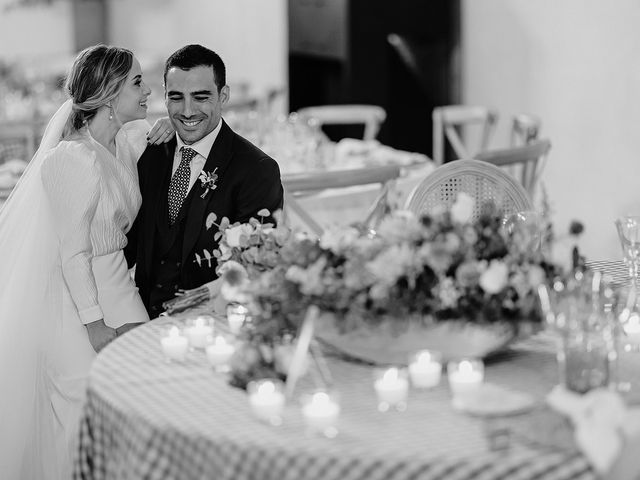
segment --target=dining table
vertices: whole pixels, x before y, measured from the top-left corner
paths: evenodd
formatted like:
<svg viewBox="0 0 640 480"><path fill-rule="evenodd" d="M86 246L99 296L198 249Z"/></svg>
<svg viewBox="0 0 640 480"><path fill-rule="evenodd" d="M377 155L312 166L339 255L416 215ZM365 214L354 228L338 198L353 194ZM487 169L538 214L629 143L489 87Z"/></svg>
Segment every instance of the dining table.
<svg viewBox="0 0 640 480"><path fill-rule="evenodd" d="M485 382L512 392L524 393L533 400L528 407L518 411L489 414L466 413L455 407L446 377L433 389L410 389L405 411L379 411L373 384L374 366L325 349L322 356L340 400L341 411L336 424L338 434L332 438L308 431L300 407L300 397L318 387L313 375L303 376L288 399L278 427L260 420L252 412L246 391L230 385L228 375L212 368L203 349L190 350L182 361L166 360L160 343L168 324L181 325L196 313L211 312L206 304L173 317L160 317L117 338L98 355L90 373L74 470L75 479L309 479L337 480L416 479L598 479L588 460L575 445L569 420L548 407L544 398L558 381L556 338L547 331L513 342L508 349L485 360ZM215 332L230 333L225 316L214 314Z"/></svg>

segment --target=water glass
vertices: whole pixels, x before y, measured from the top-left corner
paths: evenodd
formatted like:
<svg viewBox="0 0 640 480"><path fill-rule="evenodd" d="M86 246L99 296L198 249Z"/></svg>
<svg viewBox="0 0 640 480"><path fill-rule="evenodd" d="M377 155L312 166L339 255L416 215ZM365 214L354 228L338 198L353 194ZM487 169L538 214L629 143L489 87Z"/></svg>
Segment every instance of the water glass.
<svg viewBox="0 0 640 480"><path fill-rule="evenodd" d="M558 359L561 377L567 389L580 393L585 393L593 389L608 386L611 379L610 370L611 361L615 358L612 336L608 332L606 328L600 328L590 329L585 328L570 331L564 338L563 349L558 354Z"/></svg>

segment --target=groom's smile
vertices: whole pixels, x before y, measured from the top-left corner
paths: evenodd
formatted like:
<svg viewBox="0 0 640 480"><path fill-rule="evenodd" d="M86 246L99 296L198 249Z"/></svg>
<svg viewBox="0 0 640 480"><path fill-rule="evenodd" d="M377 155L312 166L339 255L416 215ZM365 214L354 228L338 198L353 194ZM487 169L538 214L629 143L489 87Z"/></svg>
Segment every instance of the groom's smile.
<svg viewBox="0 0 640 480"><path fill-rule="evenodd" d="M219 92L215 80L213 68L205 66L199 66L188 70L183 70L176 67L171 68L167 71L165 88L166 94L166 103L169 116L179 136L185 144L192 144L198 141L215 129L221 118L222 108L228 98L228 86L222 86Z"/></svg>

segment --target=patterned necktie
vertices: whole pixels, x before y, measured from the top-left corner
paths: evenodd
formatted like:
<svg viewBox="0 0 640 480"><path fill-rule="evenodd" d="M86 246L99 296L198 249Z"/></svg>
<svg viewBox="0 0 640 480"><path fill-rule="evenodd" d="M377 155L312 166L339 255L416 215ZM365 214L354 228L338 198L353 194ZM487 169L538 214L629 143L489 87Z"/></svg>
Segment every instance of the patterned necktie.
<svg viewBox="0 0 640 480"><path fill-rule="evenodd" d="M190 163L197 153L195 150L187 147L182 147L181 160L179 165L170 182L168 193L168 203L170 224L173 225L177 217L188 190L191 170Z"/></svg>

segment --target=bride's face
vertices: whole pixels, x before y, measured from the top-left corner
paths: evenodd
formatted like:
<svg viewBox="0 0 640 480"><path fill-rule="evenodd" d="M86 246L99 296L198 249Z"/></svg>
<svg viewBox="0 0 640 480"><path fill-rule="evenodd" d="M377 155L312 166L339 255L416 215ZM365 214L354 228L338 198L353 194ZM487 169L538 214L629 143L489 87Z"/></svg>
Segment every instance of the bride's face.
<svg viewBox="0 0 640 480"><path fill-rule="evenodd" d="M142 78L142 71L139 62L134 58L132 67L130 71L123 87L114 104L114 113L120 122L125 123L134 120L145 118L147 113L147 99L151 92L151 90L144 82Z"/></svg>

